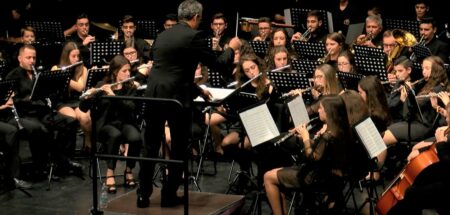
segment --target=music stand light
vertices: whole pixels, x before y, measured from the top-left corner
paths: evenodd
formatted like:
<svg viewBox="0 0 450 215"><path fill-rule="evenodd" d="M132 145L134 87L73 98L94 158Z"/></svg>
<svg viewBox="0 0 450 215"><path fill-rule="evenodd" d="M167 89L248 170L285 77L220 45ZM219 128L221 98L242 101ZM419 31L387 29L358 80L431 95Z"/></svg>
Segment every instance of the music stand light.
<svg viewBox="0 0 450 215"><path fill-rule="evenodd" d="M298 41L293 41L294 49L300 58L304 59L317 60L317 59L323 57L326 53L325 43L317 43Z"/></svg>
<svg viewBox="0 0 450 215"><path fill-rule="evenodd" d="M109 41L107 42L95 42L91 43L91 47L89 48L91 49L90 62L91 65L99 65L99 66L107 64L114 56L120 54L120 50L124 42L120 41Z"/></svg>

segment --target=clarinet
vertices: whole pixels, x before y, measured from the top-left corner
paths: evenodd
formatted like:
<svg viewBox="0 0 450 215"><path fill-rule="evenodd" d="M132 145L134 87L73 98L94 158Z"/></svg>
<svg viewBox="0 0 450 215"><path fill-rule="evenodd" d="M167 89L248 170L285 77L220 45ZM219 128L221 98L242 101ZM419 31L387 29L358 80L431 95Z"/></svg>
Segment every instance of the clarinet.
<svg viewBox="0 0 450 215"><path fill-rule="evenodd" d="M13 103L11 109L14 116L14 118L18 126L19 130L22 130L24 128L20 121L20 118L17 112L17 110L14 104Z"/></svg>

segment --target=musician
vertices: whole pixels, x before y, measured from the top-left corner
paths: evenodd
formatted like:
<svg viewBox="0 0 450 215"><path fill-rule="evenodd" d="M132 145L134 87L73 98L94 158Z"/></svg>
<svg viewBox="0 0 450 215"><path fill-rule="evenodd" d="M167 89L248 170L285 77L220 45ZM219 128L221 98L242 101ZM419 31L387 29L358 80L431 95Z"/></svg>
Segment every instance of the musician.
<svg viewBox="0 0 450 215"><path fill-rule="evenodd" d="M326 55L318 60L322 63L326 63L331 65L335 68L337 69L338 68L337 64L337 60L339 55L342 51L347 50L347 46L345 42L345 36L340 33L335 33L335 32L327 35L325 44L326 50Z"/></svg>
<svg viewBox="0 0 450 215"><path fill-rule="evenodd" d="M450 116L447 115L446 119L447 123L447 126L439 127L435 133L436 142L423 142L414 146L408 157L409 161L413 160L423 152L429 150L433 150L439 158L439 161L423 169L415 179L412 185L406 190L404 198L401 200L389 210L388 215L403 214L422 214L422 209L435 209L438 214L449 214L450 210L448 206L450 199L448 195L450 191L450 176L449 172L450 164L450 145L448 136L449 132ZM450 112L450 106L447 106L446 111ZM434 143L434 148L429 148Z"/></svg>
<svg viewBox="0 0 450 215"><path fill-rule="evenodd" d="M136 43L135 44L133 39L125 41L122 47L122 54L130 61L131 65L131 70L130 68L131 75L132 77L136 77L134 81L135 81L135 83L138 87L146 84L149 73L154 62L150 60L146 63L144 63L144 61L142 57L137 50Z"/></svg>
<svg viewBox="0 0 450 215"><path fill-rule="evenodd" d="M30 26L27 26L21 29L21 42L24 44L32 44L36 41L35 30L34 28Z"/></svg>
<svg viewBox="0 0 450 215"><path fill-rule="evenodd" d="M96 126L99 139L106 145L106 154L117 155L120 146L123 142L128 144L128 151L127 155L132 156L139 156L141 143L140 132L135 119L136 107L134 101L128 100L110 100L104 99L100 102L98 112L99 116L96 122ZM119 83L130 78L130 65L128 60L121 55L116 55L110 62L109 71L104 80L97 84L97 89L91 89L87 91L94 96L104 95L113 96L136 96L136 87L133 82ZM116 187L114 170L115 170L117 159L107 159L106 185L108 193L116 193ZM136 161L132 160L126 160L126 168L124 172L124 187L134 188L137 185L134 179L132 170L135 166ZM81 105L83 112L90 108L90 99L83 100ZM94 95L96 90L100 89L99 95Z"/></svg>
<svg viewBox="0 0 450 215"><path fill-rule="evenodd" d="M136 24L134 19L133 16L129 15L125 15L122 20L122 24L121 29L123 33L123 38L119 38L119 41L123 41L124 43L131 40L135 47L138 53L138 56L142 58L143 62L146 63L150 58L150 52L151 48L149 44L144 40L142 38L136 37L135 33L136 31Z"/></svg>
<svg viewBox="0 0 450 215"><path fill-rule="evenodd" d="M347 35L348 26L351 24L356 23L362 22L364 18L363 9L362 11L360 6L359 8L358 1L352 0L336 0L332 2L332 7L330 10L332 14L333 18L333 28L335 32L341 32L343 35Z"/></svg>
<svg viewBox="0 0 450 215"><path fill-rule="evenodd" d="M80 56L82 60L87 67L90 67L90 57L91 53L89 47L90 44L95 41L95 36L89 35L90 23L89 19L87 14L82 13L76 18L76 22L75 25L65 31L64 34L66 38L66 42L75 42L77 46L80 51Z"/></svg>
<svg viewBox="0 0 450 215"><path fill-rule="evenodd" d="M338 71L343 72L354 73L358 73L356 68L354 55L348 50L346 50L339 53L337 61Z"/></svg>
<svg viewBox="0 0 450 215"><path fill-rule="evenodd" d="M165 18L163 25L163 30L167 30L167 29L171 28L178 23L177 15L172 13L170 13L166 15Z"/></svg>
<svg viewBox="0 0 450 215"><path fill-rule="evenodd" d="M271 40L270 35L272 31L272 26L271 21L269 17L260 17L258 20L258 35L257 35L253 37L253 41L264 41L268 42Z"/></svg>
<svg viewBox="0 0 450 215"><path fill-rule="evenodd" d="M303 35L299 32L297 32L292 36L291 41L299 41L312 42L319 43L317 42L325 43L327 33L324 28L324 24L322 15L320 11L316 10L312 10L307 13L306 22L307 31L309 35Z"/></svg>
<svg viewBox="0 0 450 215"><path fill-rule="evenodd" d="M356 40L356 45L357 45L376 48L382 48L383 42L382 43L383 33L383 24L382 20L380 16L368 16L365 21L365 30L366 34L359 35Z"/></svg>
<svg viewBox="0 0 450 215"><path fill-rule="evenodd" d="M281 68L291 63L291 60L289 52L286 48L285 46L276 46L278 47L273 47L268 54L266 58L267 58L265 62L266 62L268 71L270 71L276 69ZM281 70L284 72L290 72L292 71L291 67Z"/></svg>
<svg viewBox="0 0 450 215"><path fill-rule="evenodd" d="M223 51L223 48L226 43L231 39L227 34L226 36L226 32L228 25L227 19L223 13L217 13L213 15L212 20L210 26L211 30L212 46L213 50L218 51Z"/></svg>
<svg viewBox="0 0 450 215"><path fill-rule="evenodd" d="M289 53L289 62L298 58L297 53L296 53L288 39L288 35L287 31L283 28L275 28L271 33L270 38L271 38L267 51L265 55L265 59L264 60L267 65L271 60L271 56L269 56L274 48L280 46L285 47L285 48Z"/></svg>
<svg viewBox="0 0 450 215"><path fill-rule="evenodd" d="M413 64L406 56L401 56L394 61L394 66L395 78L393 83L395 83L393 86L394 91L390 92L387 96L388 105L389 107L393 122L398 122L404 120L403 111L403 105L406 100L406 94L399 90L395 90L402 86L406 81L412 81L410 76L413 68Z"/></svg>
<svg viewBox="0 0 450 215"><path fill-rule="evenodd" d="M383 34L383 51L388 57L386 69L387 69L389 82L393 85L395 84L396 80L395 72L394 67L394 61L398 58L402 56L404 56L408 57L412 54L409 52L409 47L405 48L405 44L400 44L398 43L396 38L394 37L393 30L386 30ZM398 35L402 41L408 39L403 37L405 36ZM395 31L399 32L403 32L404 31L398 30Z"/></svg>
<svg viewBox="0 0 450 215"><path fill-rule="evenodd" d="M32 188L32 184L26 181L19 179L20 172L19 143L19 136L18 128L14 125L6 122L3 116L5 111L11 113L9 105L0 105L0 116L2 116L0 122L0 151L5 159L6 168L2 168L6 171L1 175L8 179L4 181L11 180L12 183L13 181L16 188L24 189L28 189Z"/></svg>
<svg viewBox="0 0 450 215"><path fill-rule="evenodd" d="M20 121L27 133L30 147L32 153L33 161L39 174L43 172L48 161L48 154L50 150L53 156L56 161L60 171L55 173L65 174L65 171L72 170L77 174L82 174L82 165L70 159L72 151L68 150L73 146L65 140L61 140L72 133L76 129L74 121L69 118L59 114L53 115L46 101L38 100L34 101L30 101L31 92L36 78L32 68L34 66L36 57L36 49L31 45L25 44L19 51L18 61L20 66L12 70L6 77L7 80L17 80L13 99L14 105L17 109L18 114L21 118ZM53 135L49 135L55 130L58 131L57 139L61 139L55 145L50 146ZM53 120L61 122L62 127L52 124ZM9 121L15 123L14 118Z"/></svg>
<svg viewBox="0 0 450 215"><path fill-rule="evenodd" d="M306 124L301 124L291 131L296 133L295 137L303 146L304 162L298 166L272 169L264 174L264 185L268 199L274 215L283 214L287 213L285 206L286 200L284 195L285 189L302 189L304 195L305 207L313 207L314 198L312 192L316 186L324 189L328 197L325 203L327 208L336 214L344 207L343 202L342 190L344 186L342 177L346 174L350 156L347 156L350 142L352 139L350 127L346 110L345 104L342 98L338 96L328 96L321 99L318 112L320 120L324 123L322 128L311 139Z"/></svg>
<svg viewBox="0 0 450 215"><path fill-rule="evenodd" d="M203 8L201 4L194 0L185 0L178 6L178 16L181 22L172 28L162 32L153 44L154 65L148 79L146 97L157 98L177 99L183 106L181 111L168 110L167 108L154 107L151 111L147 111L145 137L145 147L144 156L157 157L158 148L161 144L165 124L167 120L172 134L171 159L186 160L186 153L191 121L192 111L191 111L193 99L200 94L208 97L208 92L195 86L193 81L195 68L200 61L211 69L220 69L220 65L232 64L234 51L240 48L239 38L234 38L230 41L228 49L224 50L223 54L217 58L213 51L207 46L205 38L201 38L200 33L196 30L201 22ZM172 164L168 164L169 171L168 182L164 184L161 193L161 207L172 207L181 203L181 198L175 194L181 182L182 167ZM140 186L137 192L137 206L143 208L149 207L149 198L153 191L152 182L155 163L151 162L142 162L140 166Z"/></svg>
<svg viewBox="0 0 450 215"><path fill-rule="evenodd" d="M430 49L432 55L438 56L446 63L450 62L449 61L449 49L448 44L436 38L437 26L437 24L433 17L427 17L422 19L420 24L419 26L420 34L421 34L423 38L423 42L426 47Z"/></svg>
<svg viewBox="0 0 450 215"><path fill-rule="evenodd" d="M429 17L429 13L428 15L430 9L430 5L428 0L416 0L415 3L415 13L416 17L415 17L417 21L422 21L423 18Z"/></svg>

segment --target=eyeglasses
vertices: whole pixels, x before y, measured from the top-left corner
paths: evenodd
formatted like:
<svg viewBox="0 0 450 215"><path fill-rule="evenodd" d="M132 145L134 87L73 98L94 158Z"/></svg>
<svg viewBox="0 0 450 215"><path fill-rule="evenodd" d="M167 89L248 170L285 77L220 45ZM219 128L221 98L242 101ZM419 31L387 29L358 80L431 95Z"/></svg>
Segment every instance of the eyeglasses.
<svg viewBox="0 0 450 215"><path fill-rule="evenodd" d="M125 56L129 56L132 55L137 54L137 51L133 51L129 52L125 52L124 54Z"/></svg>

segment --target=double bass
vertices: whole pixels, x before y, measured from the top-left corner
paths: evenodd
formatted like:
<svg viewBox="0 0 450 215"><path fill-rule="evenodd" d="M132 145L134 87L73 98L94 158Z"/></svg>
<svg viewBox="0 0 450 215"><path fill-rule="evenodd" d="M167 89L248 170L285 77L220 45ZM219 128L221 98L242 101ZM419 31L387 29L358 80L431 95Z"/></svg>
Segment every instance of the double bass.
<svg viewBox="0 0 450 215"><path fill-rule="evenodd" d="M421 153L416 157L411 160L405 167L399 175L382 195L378 201L376 205L376 210L379 215L386 215L393 206L399 201L403 199L406 191L413 183L415 179L424 169L433 164L439 161L436 151L435 146L436 143L433 143L430 148L425 151ZM446 132L447 134L448 128Z"/></svg>

